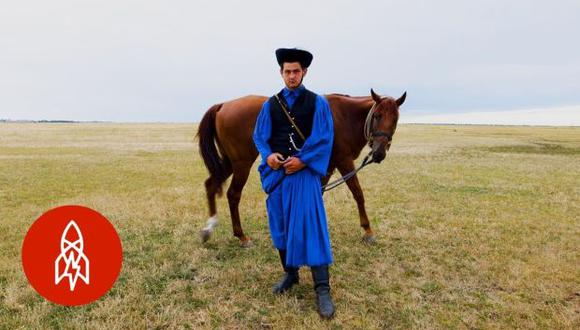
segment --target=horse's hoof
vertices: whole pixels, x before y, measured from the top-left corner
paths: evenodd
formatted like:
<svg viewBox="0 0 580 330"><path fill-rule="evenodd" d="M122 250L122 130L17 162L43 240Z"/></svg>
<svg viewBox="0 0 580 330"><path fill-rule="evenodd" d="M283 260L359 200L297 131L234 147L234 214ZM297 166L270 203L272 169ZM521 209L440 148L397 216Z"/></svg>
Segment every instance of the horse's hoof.
<svg viewBox="0 0 580 330"><path fill-rule="evenodd" d="M200 237L203 243L207 242L211 236L211 231L207 229L204 229L200 231Z"/></svg>
<svg viewBox="0 0 580 330"><path fill-rule="evenodd" d="M371 245L376 243L376 239L374 235L372 234L365 234L362 239L363 242Z"/></svg>
<svg viewBox="0 0 580 330"><path fill-rule="evenodd" d="M245 248L249 248L253 246L253 242L249 239L242 241L240 241L240 247Z"/></svg>

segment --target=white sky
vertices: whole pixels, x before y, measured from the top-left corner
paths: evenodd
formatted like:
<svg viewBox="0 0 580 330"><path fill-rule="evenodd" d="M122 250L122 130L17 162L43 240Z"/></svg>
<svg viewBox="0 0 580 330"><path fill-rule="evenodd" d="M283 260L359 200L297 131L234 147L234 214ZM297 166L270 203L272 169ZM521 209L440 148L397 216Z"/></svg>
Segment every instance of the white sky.
<svg viewBox="0 0 580 330"><path fill-rule="evenodd" d="M412 113L401 117L400 121L403 123L421 123L444 124L470 124L493 125L511 125L554 126L580 126L580 106L568 106L566 107L526 109L503 111L474 111L458 113L442 113L417 115Z"/></svg>
<svg viewBox="0 0 580 330"><path fill-rule="evenodd" d="M371 87L381 94L398 96L407 89L408 95L402 118L481 111L505 112L512 109L573 108L571 120L577 120L580 101L580 0L380 1L154 1L18 0L0 4L0 119L43 119L196 122L211 104L249 94L271 95L283 87L273 52L278 47L303 47L314 52L314 61L305 82L306 87L320 93L340 92L355 95L367 95Z"/></svg>

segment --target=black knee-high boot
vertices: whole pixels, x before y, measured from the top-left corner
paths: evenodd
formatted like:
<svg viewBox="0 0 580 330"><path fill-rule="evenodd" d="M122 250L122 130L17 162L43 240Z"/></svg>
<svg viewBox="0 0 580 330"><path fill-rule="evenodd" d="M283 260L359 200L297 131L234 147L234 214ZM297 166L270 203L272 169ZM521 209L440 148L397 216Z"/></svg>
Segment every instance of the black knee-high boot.
<svg viewBox="0 0 580 330"><path fill-rule="evenodd" d="M317 298L318 311L321 317L325 319L330 319L334 316L335 310L334 304L331 297L330 292L329 273L327 264L322 266L311 267L312 275L314 284L314 288L316 292Z"/></svg>
<svg viewBox="0 0 580 330"><path fill-rule="evenodd" d="M277 294L281 294L287 291L295 284L299 283L299 277L298 268L290 267L286 266L286 250L278 250L283 268L285 273L283 277L273 288L273 293Z"/></svg>

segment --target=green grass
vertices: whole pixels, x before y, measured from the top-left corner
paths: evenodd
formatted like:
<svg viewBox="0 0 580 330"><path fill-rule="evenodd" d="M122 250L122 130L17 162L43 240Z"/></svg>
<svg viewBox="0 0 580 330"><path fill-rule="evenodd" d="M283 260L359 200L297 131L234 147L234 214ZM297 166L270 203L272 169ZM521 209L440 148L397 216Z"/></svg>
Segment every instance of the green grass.
<svg viewBox="0 0 580 330"><path fill-rule="evenodd" d="M515 145L499 146L487 148L487 150L492 152L513 153L529 153L547 155L576 155L580 154L580 148L576 147L565 147L561 145L557 144L547 143L541 143L537 142L532 145Z"/></svg>
<svg viewBox="0 0 580 330"><path fill-rule="evenodd" d="M324 194L335 261L330 271L337 312L335 320L324 322L317 316L309 270L301 269L301 284L283 297L272 296L270 289L281 273L276 251L270 245L264 197L254 168L244 191L240 208L245 232L253 239L254 247L242 250L232 234L226 199L219 199L220 224L210 241L202 246L197 232L205 225L207 213L203 181L207 175L194 142L195 125L153 124L0 124L0 328L110 328L198 329L203 328L324 328L347 329L420 328L515 328L574 329L580 327L580 128L400 125L388 158L380 165L373 164L361 172L360 180L365 192L367 210L378 241L373 246L362 243L356 207L346 186ZM42 212L62 204L81 204L98 210L116 226L124 246L124 265L118 282L108 294L93 304L74 308L57 306L44 300L28 284L20 266L20 248L27 229Z"/></svg>

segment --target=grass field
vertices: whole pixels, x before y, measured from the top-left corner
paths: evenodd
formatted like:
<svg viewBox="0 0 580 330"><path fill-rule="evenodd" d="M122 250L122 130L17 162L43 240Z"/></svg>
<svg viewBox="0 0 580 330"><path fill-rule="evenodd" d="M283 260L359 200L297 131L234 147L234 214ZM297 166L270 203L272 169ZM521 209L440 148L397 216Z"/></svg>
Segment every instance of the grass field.
<svg viewBox="0 0 580 330"><path fill-rule="evenodd" d="M332 244L336 262L331 268L331 279L337 312L335 320L322 322L316 312L309 270L301 269L302 283L287 295L278 298L270 293L271 286L282 274L277 255L270 242L265 211L265 196L260 189L257 173L253 171L242 197L241 212L244 229L254 242L253 248L241 249L232 234L225 198L219 199L220 224L209 243L201 245L198 234L207 217L203 180L207 175L194 142L195 124L0 124L0 329L88 328L95 329L313 328L356 329L423 328L509 328L580 329L580 128L401 125L388 158L381 164L367 167L360 176L377 242L374 246L362 243L356 207L345 185L325 195ZM114 288L96 303L76 308L62 307L45 301L29 286L20 265L20 249L24 234L35 219L48 209L65 204L80 204L98 210L116 226L124 246L124 267Z"/></svg>

